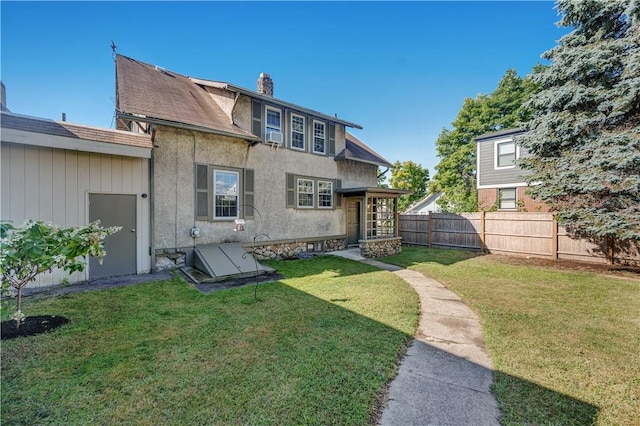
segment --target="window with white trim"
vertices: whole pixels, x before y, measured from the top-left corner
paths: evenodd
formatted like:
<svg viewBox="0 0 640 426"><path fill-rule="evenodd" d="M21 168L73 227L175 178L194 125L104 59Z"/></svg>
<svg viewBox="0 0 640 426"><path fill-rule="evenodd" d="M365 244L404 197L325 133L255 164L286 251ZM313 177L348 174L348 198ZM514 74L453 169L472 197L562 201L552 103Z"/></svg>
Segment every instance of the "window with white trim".
<svg viewBox="0 0 640 426"><path fill-rule="evenodd" d="M517 149L514 141L506 141L508 142L496 143L496 160L495 164L497 168L514 167L517 156Z"/></svg>
<svg viewBox="0 0 640 426"><path fill-rule="evenodd" d="M306 137L305 126L305 117L295 114L291 114L291 148L303 150L305 149L305 141Z"/></svg>
<svg viewBox="0 0 640 426"><path fill-rule="evenodd" d="M499 209L516 209L517 205L517 193L516 188L502 188L504 189L498 189Z"/></svg>
<svg viewBox="0 0 640 426"><path fill-rule="evenodd" d="M269 136L269 132L277 132L282 133L282 127L281 122L282 112L280 111L282 110L267 106L266 109L266 118L265 135Z"/></svg>
<svg viewBox="0 0 640 426"><path fill-rule="evenodd" d="M314 180L302 178L297 178L297 208L314 208Z"/></svg>
<svg viewBox="0 0 640 426"><path fill-rule="evenodd" d="M326 150L326 127L325 123L314 120L313 123L313 152L318 153L325 154Z"/></svg>
<svg viewBox="0 0 640 426"><path fill-rule="evenodd" d="M398 232L397 227L397 198L377 197L367 197L366 230L367 239L375 239L396 237Z"/></svg>
<svg viewBox="0 0 640 426"><path fill-rule="evenodd" d="M238 218L239 190L239 173L234 171L213 170L213 219L228 218Z"/></svg>
<svg viewBox="0 0 640 426"><path fill-rule="evenodd" d="M333 208L333 181L328 181L318 180L318 208Z"/></svg>

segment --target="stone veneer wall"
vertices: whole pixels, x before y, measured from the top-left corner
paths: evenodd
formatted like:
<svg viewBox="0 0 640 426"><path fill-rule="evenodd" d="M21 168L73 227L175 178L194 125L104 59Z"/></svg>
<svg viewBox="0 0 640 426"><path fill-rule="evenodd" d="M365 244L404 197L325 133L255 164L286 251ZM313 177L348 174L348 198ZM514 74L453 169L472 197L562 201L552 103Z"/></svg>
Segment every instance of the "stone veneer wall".
<svg viewBox="0 0 640 426"><path fill-rule="evenodd" d="M300 253L307 252L308 242L292 242L290 243L278 243L274 244L266 243L264 245L246 246L245 249L247 252L252 253L257 260L264 260L275 259L279 260L296 258ZM346 248L346 241L343 239L322 240L324 252L343 250Z"/></svg>
<svg viewBox="0 0 640 426"><path fill-rule="evenodd" d="M156 254L155 271L163 271L176 269L185 266L186 262L186 254L183 252L174 252L176 253L160 254Z"/></svg>
<svg viewBox="0 0 640 426"><path fill-rule="evenodd" d="M359 240L361 255L366 258L382 257L397 254L402 251L402 237L394 237L396 238L391 238L371 240Z"/></svg>
<svg viewBox="0 0 640 426"><path fill-rule="evenodd" d="M258 243L244 247L248 253L252 253L257 260L265 260L274 259L279 260L296 258L301 253L308 252L307 247L310 242L283 242L273 243L265 242L264 244ZM160 271L171 270L185 266L186 262L186 255L182 252L162 254L156 254L156 259L155 270ZM312 242L316 245L321 242L322 244L322 250L317 250L317 252L326 252L342 250L346 249L346 239L331 239L322 241Z"/></svg>

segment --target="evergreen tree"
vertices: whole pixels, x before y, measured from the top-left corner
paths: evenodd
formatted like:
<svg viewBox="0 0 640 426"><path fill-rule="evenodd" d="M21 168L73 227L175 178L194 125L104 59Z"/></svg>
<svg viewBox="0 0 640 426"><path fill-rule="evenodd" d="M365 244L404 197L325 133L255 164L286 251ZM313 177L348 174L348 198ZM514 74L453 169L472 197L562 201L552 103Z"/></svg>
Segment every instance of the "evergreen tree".
<svg viewBox="0 0 640 426"><path fill-rule="evenodd" d="M398 199L398 210L402 212L408 209L411 204L425 197L427 191L427 187L429 179L429 172L427 168L422 168L421 164L417 164L412 161L406 161L402 163L396 161L392 170L392 175L390 179L391 188L398 189L411 190L413 194L401 195Z"/></svg>
<svg viewBox="0 0 640 426"><path fill-rule="evenodd" d="M551 65L532 77L542 90L531 98L526 107L533 116L527 126L529 131L518 139L518 143L527 148L531 156L520 161L520 166L533 172L527 177L530 194L545 202L558 213L559 220L575 235L603 239L608 242L607 250L611 256L612 242L640 239L640 28L640 2L628 0L590 1L559 0L557 5L561 18L560 25L574 28L572 32L564 36L556 47L544 53L543 57L551 61Z"/></svg>
<svg viewBox="0 0 640 426"><path fill-rule="evenodd" d="M432 192L444 192L438 203L444 211L459 212L477 211L476 166L476 148L474 139L481 134L517 126L527 119L526 112L521 106L537 88L530 78L521 79L514 69L509 69L499 83L495 91L490 95L479 94L475 99L467 98L453 123L453 130L443 129L436 141L436 148L440 161L435 168L437 173L432 182L431 187ZM540 67L535 67L534 72L538 71Z"/></svg>

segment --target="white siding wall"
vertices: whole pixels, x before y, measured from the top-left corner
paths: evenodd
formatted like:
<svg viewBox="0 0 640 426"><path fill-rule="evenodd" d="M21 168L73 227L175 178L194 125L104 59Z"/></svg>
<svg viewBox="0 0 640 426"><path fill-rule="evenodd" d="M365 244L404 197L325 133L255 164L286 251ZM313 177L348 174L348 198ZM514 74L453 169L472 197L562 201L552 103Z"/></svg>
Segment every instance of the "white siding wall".
<svg viewBox="0 0 640 426"><path fill-rule="evenodd" d="M148 249L150 240L149 223L149 198L143 199L139 195L149 192L149 164L147 159L75 151L8 143L3 142L0 151L1 177L1 195L0 214L2 220L11 220L15 226L19 226L27 219L40 220L53 223L61 227L84 225L88 223L88 192L138 194L137 213L140 232L137 244L138 258L138 273L147 273L150 269L150 259ZM66 275L60 270L50 274L43 274L33 286L43 286L59 284ZM70 282L76 282L88 279L88 269L81 273L76 273L68 277Z"/></svg>

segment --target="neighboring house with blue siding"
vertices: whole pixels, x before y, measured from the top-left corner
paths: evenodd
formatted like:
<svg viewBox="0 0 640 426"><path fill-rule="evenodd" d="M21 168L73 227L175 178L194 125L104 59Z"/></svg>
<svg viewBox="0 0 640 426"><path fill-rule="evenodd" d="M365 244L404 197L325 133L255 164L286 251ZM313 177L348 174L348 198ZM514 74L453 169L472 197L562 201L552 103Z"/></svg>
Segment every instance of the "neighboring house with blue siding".
<svg viewBox="0 0 640 426"><path fill-rule="evenodd" d="M480 135L476 139L477 173L476 178L478 193L478 206L480 210L496 209L502 211L549 211L547 206L531 198L526 192L527 185L525 177L528 172L522 169L516 165L516 160L528 155L527 150L516 143L515 138L526 131L524 128L514 128Z"/></svg>

